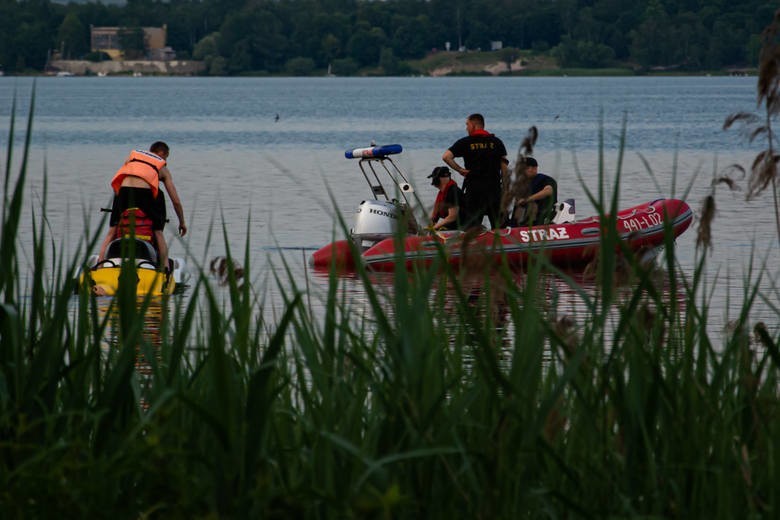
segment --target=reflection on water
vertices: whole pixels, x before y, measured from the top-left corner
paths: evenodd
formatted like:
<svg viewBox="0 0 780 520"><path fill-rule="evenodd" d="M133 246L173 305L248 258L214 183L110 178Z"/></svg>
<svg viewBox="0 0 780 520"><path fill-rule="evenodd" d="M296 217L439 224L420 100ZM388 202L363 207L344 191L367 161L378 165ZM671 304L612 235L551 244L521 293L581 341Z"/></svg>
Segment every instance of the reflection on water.
<svg viewBox="0 0 780 520"><path fill-rule="evenodd" d="M134 347L136 352L134 365L139 391L139 405L143 410L147 410L149 406L149 398L152 392L153 372L153 366L161 362L161 350L163 346L163 331L167 329L164 324L169 318L169 299L156 298L149 301L147 305L139 298L136 311L143 314L143 319L140 340ZM114 299L110 297L96 297L95 301L100 319L107 319L107 324L102 341L102 348L106 357L114 356L122 347L122 333L119 313Z"/></svg>
<svg viewBox="0 0 780 520"><path fill-rule="evenodd" d="M608 283L613 293L609 305L603 307L604 290L594 275L585 270L530 273L519 268L511 271L491 272L461 270L451 278L442 274L431 284L428 299L435 320L458 320L458 325L452 329L478 327L482 336L478 343L483 344L486 338L502 351L500 357L506 363L510 363L517 349L523 349L521 331L524 318L535 322L537 314L566 348L574 349L587 329L603 336L605 346L612 344L620 324L627 319L637 318L641 326L651 328L658 318L665 323L684 323L686 315L685 285L678 279L674 284L663 271L649 266L648 272L641 284L635 275L618 270ZM338 280L337 301L349 301L351 314L373 320L373 306L369 293L375 293L381 304L381 311L391 323L395 317L394 301L398 282L395 273L377 273L369 272L365 282L356 274L344 274ZM323 299L329 281L327 273L314 273ZM412 292L415 284L422 283L415 273L397 273L405 278ZM546 361L550 361L551 352L548 335L546 347ZM679 338L669 337L667 343L672 349ZM470 323L468 313L477 320L477 325ZM401 328L405 324L396 320L396 325ZM626 309L633 313L626 316Z"/></svg>

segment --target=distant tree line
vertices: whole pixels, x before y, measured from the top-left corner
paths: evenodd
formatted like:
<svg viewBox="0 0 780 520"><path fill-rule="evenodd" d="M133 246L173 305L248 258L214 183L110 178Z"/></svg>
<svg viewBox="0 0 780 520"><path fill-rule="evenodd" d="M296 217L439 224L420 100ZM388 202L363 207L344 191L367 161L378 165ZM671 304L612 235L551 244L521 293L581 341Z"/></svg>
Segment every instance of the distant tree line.
<svg viewBox="0 0 780 520"><path fill-rule="evenodd" d="M665 67L694 70L752 66L756 65L760 32L772 19L777 0L559 0L145 0L128 0L124 6L98 3L60 4L45 0L0 0L0 67L8 73L42 69L53 50L66 59L96 58L90 52L89 25L125 27L127 49L137 48L138 27L168 25L168 42L179 58L205 60L209 75L280 74L308 75L330 69L336 74L347 75L359 73L400 74L411 72L408 63L450 43L451 49L488 50L492 41L501 41L505 47L549 53L564 67L604 67L626 62L642 68Z"/></svg>

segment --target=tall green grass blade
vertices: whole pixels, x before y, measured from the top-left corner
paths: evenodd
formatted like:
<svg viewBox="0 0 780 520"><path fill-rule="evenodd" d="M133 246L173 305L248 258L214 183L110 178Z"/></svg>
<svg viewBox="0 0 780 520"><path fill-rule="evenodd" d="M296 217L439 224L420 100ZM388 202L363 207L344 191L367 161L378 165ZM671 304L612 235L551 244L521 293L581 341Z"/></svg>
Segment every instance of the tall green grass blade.
<svg viewBox="0 0 780 520"><path fill-rule="evenodd" d="M73 296L69 281L84 259L46 263L48 232L45 189L41 211L33 221L31 279L22 289L19 269L5 273L0 316L0 512L3 517L52 516L296 517L501 518L530 517L771 517L777 504L773 486L777 468L778 332L770 320L753 324L753 310L777 315L776 286L765 292L767 265L744 273L741 292L729 289L727 307L737 309L721 342L712 332L720 280L706 272L707 253L698 250L691 273L680 267L670 224L665 224L664 257L649 265L614 233L602 231L601 263L596 283L553 267L543 255L532 255L520 274L505 263L451 268L442 248L431 269L399 269L393 274L373 273L360 264L352 278L340 278L334 270L322 284L299 281L300 272L286 260L271 275L282 303L280 315L272 318L254 280L228 273L226 285L219 288L201 265L186 298L139 298L127 283L113 299L94 298L84 286ZM608 185L601 156L599 188L591 194L604 223L616 207L622 166L613 185ZM19 227L11 195L2 229ZM611 264L624 270L621 285L604 266ZM226 225L223 229L228 263L235 268ZM246 274L252 266L248 244L243 256ZM339 214L337 226L345 237L348 228Z"/></svg>

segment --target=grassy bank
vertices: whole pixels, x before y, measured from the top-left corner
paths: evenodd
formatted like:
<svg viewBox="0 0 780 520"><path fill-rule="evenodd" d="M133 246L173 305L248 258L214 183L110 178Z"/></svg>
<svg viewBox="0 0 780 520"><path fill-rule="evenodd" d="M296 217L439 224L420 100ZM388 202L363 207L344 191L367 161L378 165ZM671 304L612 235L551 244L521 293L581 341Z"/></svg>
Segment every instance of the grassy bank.
<svg viewBox="0 0 780 520"><path fill-rule="evenodd" d="M456 274L446 267L396 276L385 290L362 270L356 274L364 282L368 306L347 300L336 276L330 278L327 295L308 294L283 272L279 283L286 307L278 320L263 320L263 295L229 277L226 311L204 271L196 275L189 300L138 301L129 290L108 301L71 293L70 279L84 258L48 258L44 203L32 236L32 283L21 286L18 249L25 167L12 176L10 155L6 165L0 263L0 515L4 518L65 517L352 518L680 517L760 518L778 515L777 473L780 466L778 396L778 331L749 321L749 309L762 300L755 277L745 280L744 307L723 342L707 336L709 303L703 275L708 252L701 250L696 272L679 274L671 231L660 263L645 265L627 251L618 258L615 232L604 232L599 263L590 268L599 290L589 294L540 258L532 259L522 277L502 268L485 272L476 265ZM542 272L567 280L589 309L580 321L551 313ZM592 197L601 215L616 215L616 193ZM307 301L321 296L324 310L316 313ZM91 251L98 237L88 237L82 251ZM240 261L249 273L252 260L246 252Z"/></svg>

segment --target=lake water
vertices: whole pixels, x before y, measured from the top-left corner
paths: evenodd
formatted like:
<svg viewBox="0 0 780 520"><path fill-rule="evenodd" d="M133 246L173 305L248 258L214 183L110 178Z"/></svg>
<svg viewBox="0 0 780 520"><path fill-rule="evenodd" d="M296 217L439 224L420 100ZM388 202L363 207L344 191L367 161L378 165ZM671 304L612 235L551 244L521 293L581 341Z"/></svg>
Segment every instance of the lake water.
<svg viewBox="0 0 780 520"><path fill-rule="evenodd" d="M225 253L222 225L233 253L241 257L248 241L253 261L251 279L262 280L283 257L291 263L294 276L303 283L309 275L304 262L312 251L330 240L334 229L334 204L346 215L370 193L354 161L344 159L343 150L378 143L400 143L405 147L397 162L410 176L422 203L430 206L436 194L426 178L447 147L464 134L464 119L471 112L482 112L489 130L503 139L512 157L530 125L540 130L535 152L543 171L557 178L560 198L576 198L578 216L593 214L585 189L595 189L601 154L611 188L617 173L622 131L625 121L625 148L620 170L622 208L659 197L685 196L697 214L714 178L730 163L749 165L760 145L749 145L737 131L722 131L723 120L732 112L756 110L756 77L618 78L39 78L0 77L0 140L6 147L13 100L17 100L14 172L18 171L24 127L34 80L35 106L26 215L41 206L44 172L48 173L47 217L53 239L69 255L82 252L75 247L86 228L95 231L102 216L97 210L110 202L109 180L131 148L146 148L157 139L171 145L170 167L185 207L190 233L181 241L173 237L175 214L167 233L174 256L190 251L192 263L207 265L210 259ZM769 305L778 305L778 248L771 194L746 203L744 191L731 192L720 186L716 195L718 211L714 227L715 244L709 268L721 325L738 309L751 252L755 251L754 265L768 258L768 269L762 285L769 301L758 304L756 315L776 318ZM676 243L683 268L692 271L698 221ZM308 281L315 286L325 283L314 277Z"/></svg>

